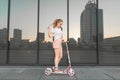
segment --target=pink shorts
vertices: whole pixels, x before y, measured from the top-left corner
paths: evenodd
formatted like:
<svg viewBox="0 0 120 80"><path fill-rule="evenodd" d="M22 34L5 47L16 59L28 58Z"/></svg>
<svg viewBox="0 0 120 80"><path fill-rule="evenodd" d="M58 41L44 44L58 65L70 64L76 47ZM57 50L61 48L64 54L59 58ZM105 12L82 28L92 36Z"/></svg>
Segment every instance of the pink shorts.
<svg viewBox="0 0 120 80"><path fill-rule="evenodd" d="M61 48L62 46L62 39L60 38L61 39L57 39L53 41L53 48Z"/></svg>

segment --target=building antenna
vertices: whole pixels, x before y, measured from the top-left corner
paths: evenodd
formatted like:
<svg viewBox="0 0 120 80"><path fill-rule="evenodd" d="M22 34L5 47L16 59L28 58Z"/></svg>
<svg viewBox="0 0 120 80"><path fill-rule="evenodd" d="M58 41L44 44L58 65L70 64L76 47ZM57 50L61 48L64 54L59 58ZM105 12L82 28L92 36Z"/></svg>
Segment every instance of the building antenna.
<svg viewBox="0 0 120 80"><path fill-rule="evenodd" d="M95 3L95 0L92 0L93 3Z"/></svg>
<svg viewBox="0 0 120 80"><path fill-rule="evenodd" d="M88 0L88 3L95 3L95 0Z"/></svg>

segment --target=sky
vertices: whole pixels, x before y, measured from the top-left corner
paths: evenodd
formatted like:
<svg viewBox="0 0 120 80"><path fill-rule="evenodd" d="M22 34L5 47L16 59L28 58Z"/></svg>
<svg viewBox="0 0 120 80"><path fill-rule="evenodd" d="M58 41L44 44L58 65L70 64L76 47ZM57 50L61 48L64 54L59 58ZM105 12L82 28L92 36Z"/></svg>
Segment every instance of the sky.
<svg viewBox="0 0 120 80"><path fill-rule="evenodd" d="M10 37L13 37L13 30L14 28L21 29L22 31L22 38L25 39L31 39L32 41L36 39L37 31L37 0L11 0L11 8L10 25ZM64 31L64 39L66 39L67 33L67 0L40 0L40 32L44 32L45 34L45 40L47 41L52 40L47 37L47 28L55 19L60 18L64 21L62 26ZM103 11L104 33L104 38L112 37L116 36L120 36L120 15L120 9L119 11L120 5L119 6L120 0L99 0L99 8L104 10ZM80 17L81 13L85 8L85 6L88 1L89 0L69 0L69 6L70 4L69 13L69 25L70 31L69 35L77 40L78 37L80 37ZM0 0L0 29L7 27L7 14L8 4L8 0Z"/></svg>

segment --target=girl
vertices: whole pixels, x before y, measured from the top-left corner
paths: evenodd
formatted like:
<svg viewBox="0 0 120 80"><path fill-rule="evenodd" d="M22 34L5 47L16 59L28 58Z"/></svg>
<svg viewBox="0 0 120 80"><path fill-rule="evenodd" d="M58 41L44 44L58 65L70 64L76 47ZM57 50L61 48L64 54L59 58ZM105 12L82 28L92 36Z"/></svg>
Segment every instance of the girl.
<svg viewBox="0 0 120 80"><path fill-rule="evenodd" d="M63 37L63 33L61 25L63 24L63 20L61 19L56 19L52 25L53 25L53 27L50 31L50 26L48 26L48 35L50 38L53 37L53 45L52 45L54 49L55 54L54 63L54 67L53 68L55 72L57 71L61 71L58 67L59 63L61 60L63 56L62 51L62 45Z"/></svg>

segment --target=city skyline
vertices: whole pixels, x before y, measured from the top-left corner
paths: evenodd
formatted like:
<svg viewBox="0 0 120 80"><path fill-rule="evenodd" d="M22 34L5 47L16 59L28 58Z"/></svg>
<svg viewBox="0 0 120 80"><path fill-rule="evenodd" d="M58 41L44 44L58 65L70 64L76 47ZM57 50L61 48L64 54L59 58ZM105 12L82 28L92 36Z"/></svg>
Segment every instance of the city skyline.
<svg viewBox="0 0 120 80"><path fill-rule="evenodd" d="M28 40L29 42L33 42L37 41L37 35L36 33L36 37L35 35L36 39L33 41L30 40L32 39L25 39L21 36L24 36L21 34L23 34L21 29L14 28L12 33L13 33L11 37L9 37L9 40L12 41L19 41L17 42L24 40ZM4 41L6 44L7 40L7 28L2 28L4 29L0 29L0 35L1 33L0 38L1 36L0 40ZM39 41L42 42L51 42L49 41L45 41L45 33L41 32L39 32ZM4 37L4 38L1 37L5 36ZM51 37L51 39L52 39L52 38ZM69 37L69 39L70 39L70 38ZM74 39L74 38L73 37L73 39ZM76 42L77 42L77 41L76 40Z"/></svg>
<svg viewBox="0 0 120 80"><path fill-rule="evenodd" d="M37 0L29 0L29 2L28 4L28 0L11 0L11 21L10 35L11 37L12 33L13 28L18 28L23 30L23 38L25 39L29 39L34 40L37 38L35 37L37 33L36 34L37 27L36 23L37 9ZM44 39L49 41L49 39L47 35L47 26L53 22L54 20L55 19L60 17L61 18L64 20L63 26L65 38L66 38L66 33L67 35L66 29L67 31L67 24L66 26L67 21L65 20L67 20L66 16L68 15L66 13L67 9L67 5L66 7L67 2L64 0L59 1L55 0L39 0L41 1L40 8L40 32L44 32L46 34ZM119 21L119 19L118 17L120 16L119 13L120 13L117 9L119 8L119 3L120 1L118 0L112 1L107 0L103 1L99 1L99 8L104 10L104 38L112 37L120 35L119 28L120 23L116 21ZM77 38L79 38L80 32L80 14L83 10L85 6L88 1L88 0L83 1L79 0L74 1L70 0L70 33L70 37L74 37L77 41ZM0 29L4 27L6 27L7 15L7 0L0 0L0 6L1 4L0 11ZM114 2L116 5L117 6L111 6ZM57 10L55 6L59 6ZM29 29L30 32L25 32ZM21 19L24 17L25 17L25 19ZM29 15L26 14L30 13L29 14ZM118 19L115 21L116 20L113 19ZM76 31L76 33L73 32ZM59 3L61 4L56 4ZM112 15L115 14L114 16ZM18 4L19 2L19 6ZM62 7L61 5L62 3Z"/></svg>

